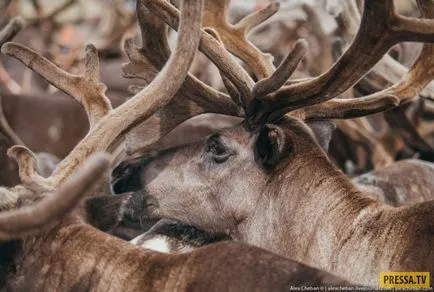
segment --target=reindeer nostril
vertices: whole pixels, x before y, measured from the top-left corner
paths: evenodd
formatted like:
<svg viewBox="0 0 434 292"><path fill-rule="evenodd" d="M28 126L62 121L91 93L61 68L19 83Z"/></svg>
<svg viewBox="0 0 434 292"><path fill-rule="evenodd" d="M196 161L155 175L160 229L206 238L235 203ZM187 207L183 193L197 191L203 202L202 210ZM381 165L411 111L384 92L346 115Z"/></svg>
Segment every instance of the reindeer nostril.
<svg viewBox="0 0 434 292"><path fill-rule="evenodd" d="M141 179L142 168L141 163L132 163L129 161L124 161L114 168L111 175L111 186L113 194L121 194L127 192L131 192L140 190L142 188Z"/></svg>

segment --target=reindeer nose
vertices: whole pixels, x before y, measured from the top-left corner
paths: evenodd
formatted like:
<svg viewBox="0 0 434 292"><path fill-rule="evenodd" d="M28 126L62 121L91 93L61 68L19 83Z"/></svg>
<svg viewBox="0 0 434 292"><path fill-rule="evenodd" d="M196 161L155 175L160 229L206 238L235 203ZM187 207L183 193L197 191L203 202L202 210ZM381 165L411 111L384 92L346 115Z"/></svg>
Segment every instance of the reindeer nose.
<svg viewBox="0 0 434 292"><path fill-rule="evenodd" d="M136 192L142 188L141 178L143 169L143 166L150 162L156 155L146 155L139 157L124 161L119 164L112 170L111 177L111 186L113 194L121 194L127 192Z"/></svg>

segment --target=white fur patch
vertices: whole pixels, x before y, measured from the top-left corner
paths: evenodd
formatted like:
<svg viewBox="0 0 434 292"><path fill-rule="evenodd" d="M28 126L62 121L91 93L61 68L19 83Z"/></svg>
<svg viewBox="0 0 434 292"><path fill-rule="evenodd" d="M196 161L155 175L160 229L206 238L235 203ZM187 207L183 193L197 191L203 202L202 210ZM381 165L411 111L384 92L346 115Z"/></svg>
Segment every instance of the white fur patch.
<svg viewBox="0 0 434 292"><path fill-rule="evenodd" d="M136 245L139 245L144 248L164 253L169 253L171 252L169 243L165 237L155 237L151 239L147 240L142 243L140 240L141 236L139 236L130 241L130 242ZM140 242L139 244L137 243Z"/></svg>

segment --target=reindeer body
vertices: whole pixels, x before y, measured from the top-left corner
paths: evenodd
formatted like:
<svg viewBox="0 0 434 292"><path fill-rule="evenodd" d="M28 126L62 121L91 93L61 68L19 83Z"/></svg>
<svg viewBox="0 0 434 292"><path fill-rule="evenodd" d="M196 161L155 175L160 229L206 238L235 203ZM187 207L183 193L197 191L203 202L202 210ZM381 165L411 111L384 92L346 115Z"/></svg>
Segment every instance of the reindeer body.
<svg viewBox="0 0 434 292"><path fill-rule="evenodd" d="M434 164L432 163L415 159L410 159L396 162L385 168L372 171L354 178L353 181L363 192L384 203L395 207L429 201L434 199Z"/></svg>

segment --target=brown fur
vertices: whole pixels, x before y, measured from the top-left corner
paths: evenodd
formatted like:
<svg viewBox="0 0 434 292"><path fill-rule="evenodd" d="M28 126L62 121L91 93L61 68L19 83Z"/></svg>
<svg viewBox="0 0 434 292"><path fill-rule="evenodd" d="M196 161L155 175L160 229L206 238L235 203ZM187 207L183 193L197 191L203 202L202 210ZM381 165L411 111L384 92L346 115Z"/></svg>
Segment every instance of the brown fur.
<svg viewBox="0 0 434 292"><path fill-rule="evenodd" d="M8 286L13 291L158 291L288 291L291 285L319 286L324 285L348 285L348 283L328 274L251 246L234 243L224 243L207 246L188 254L169 255L142 249L101 232L83 223L75 216L67 216L59 226L47 233L23 240L20 255L15 262L16 272L9 275Z"/></svg>
<svg viewBox="0 0 434 292"><path fill-rule="evenodd" d="M207 140L165 152L155 158L146 160L139 171L144 189L136 193L133 200L142 213L142 218L170 218L194 225L207 231L228 233L236 239L259 246L293 259L330 271L357 282L377 286L380 271L432 271L434 260L432 249L434 245L434 201L407 207L395 208L383 205L361 193L348 178L332 164L313 138L311 130L301 121L292 119L281 123L280 128L285 134L282 157L274 171L262 168L254 151L257 135L247 131L241 126L224 130L219 133L221 141L232 155L225 163L210 163L207 159Z"/></svg>
<svg viewBox="0 0 434 292"><path fill-rule="evenodd" d="M434 164L415 159L411 159L396 162L390 166L361 175L352 180L359 188L372 197L377 199L386 204L397 207L407 205L433 200L434 198Z"/></svg>

